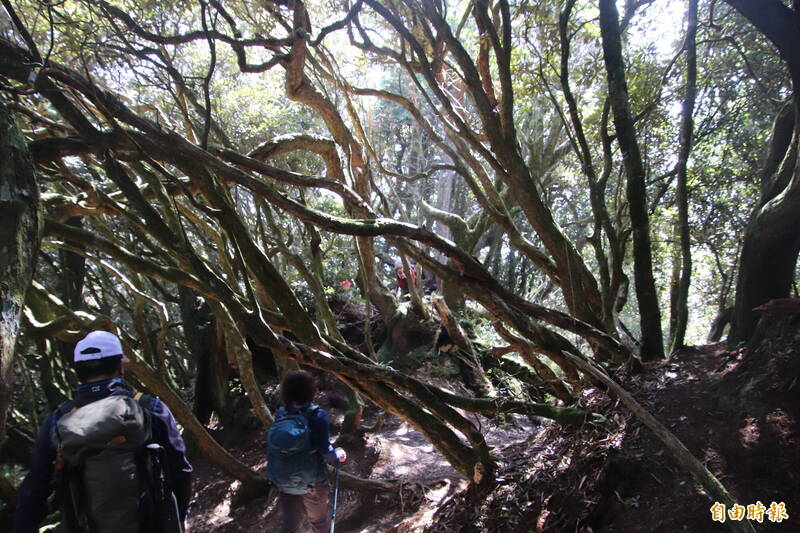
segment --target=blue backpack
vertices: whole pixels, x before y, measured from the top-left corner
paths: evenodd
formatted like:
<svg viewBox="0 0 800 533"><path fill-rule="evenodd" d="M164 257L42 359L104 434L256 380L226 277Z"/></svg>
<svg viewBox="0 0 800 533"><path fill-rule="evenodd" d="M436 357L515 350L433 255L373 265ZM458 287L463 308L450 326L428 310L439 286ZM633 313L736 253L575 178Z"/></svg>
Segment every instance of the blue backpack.
<svg viewBox="0 0 800 533"><path fill-rule="evenodd" d="M305 494L308 487L326 479L323 460L313 447L311 439L310 419L315 415L319 407L313 404L304 412L280 410L276 419L267 432L267 477L283 492L289 494Z"/></svg>

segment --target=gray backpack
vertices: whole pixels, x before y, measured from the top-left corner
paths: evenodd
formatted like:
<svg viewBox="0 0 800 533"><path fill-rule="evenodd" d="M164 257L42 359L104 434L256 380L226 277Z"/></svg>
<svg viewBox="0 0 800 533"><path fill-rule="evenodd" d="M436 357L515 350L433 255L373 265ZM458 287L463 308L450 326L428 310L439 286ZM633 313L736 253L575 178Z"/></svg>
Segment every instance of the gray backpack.
<svg viewBox="0 0 800 533"><path fill-rule="evenodd" d="M144 405L153 398L137 394L134 398L126 395L113 395L62 413L55 425L53 439L57 451L56 476L63 516L68 530L84 533L131 533L167 531L160 523L164 517L157 516L164 512L158 505L157 498L168 497L174 504L174 496L164 488L165 475L163 462L158 465L154 451L159 451L162 462L163 452L160 446L147 443L151 440L151 417ZM168 518L178 527L176 506L172 505L172 515Z"/></svg>

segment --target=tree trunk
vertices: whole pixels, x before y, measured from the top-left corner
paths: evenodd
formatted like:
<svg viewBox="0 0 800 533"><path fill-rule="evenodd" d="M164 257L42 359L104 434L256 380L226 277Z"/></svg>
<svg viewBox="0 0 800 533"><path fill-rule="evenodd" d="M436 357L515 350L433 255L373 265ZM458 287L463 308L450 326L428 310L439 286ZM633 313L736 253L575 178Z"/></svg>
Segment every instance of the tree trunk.
<svg viewBox="0 0 800 533"><path fill-rule="evenodd" d="M180 307L185 339L191 356L194 360L196 367L196 374L194 386L194 399L192 411L202 425L208 425L213 412L216 412L223 427L227 427L232 420L230 411L232 404L228 389L228 365L224 357L224 343L217 338L215 319L207 303L196 292L182 286L179 290L180 298Z"/></svg>
<svg viewBox="0 0 800 533"><path fill-rule="evenodd" d="M5 440L7 415L13 386L15 350L26 293L33 274L41 238L41 222L39 206L39 192L32 162L24 139L20 130L4 104L0 102L0 200L0 448Z"/></svg>
<svg viewBox="0 0 800 533"><path fill-rule="evenodd" d="M50 332L40 333L28 323L32 320L42 323L51 322L56 318L40 293L34 289L30 289L26 296L26 307L24 315L27 323L26 331L31 343L35 345L37 354L33 358L33 362L39 374L42 391L47 401L47 410L52 411L71 397L70 390L72 384L64 371L63 359L58 347L63 342Z"/></svg>
<svg viewBox="0 0 800 533"><path fill-rule="evenodd" d="M733 307L724 307L717 315L713 321L707 337L706 342L711 343L719 342L722 337L725 328L731 321L734 309Z"/></svg>
<svg viewBox="0 0 800 533"><path fill-rule="evenodd" d="M493 396L494 390L482 366L474 346L467 338L464 332L443 298L434 296L431 301L439 316L442 325L449 335L453 342L464 354L463 358L459 357L460 365L465 383L478 397L488 397Z"/></svg>
<svg viewBox="0 0 800 533"><path fill-rule="evenodd" d="M614 0L600 0L600 23L604 55L609 85L609 97L611 101L617 138L622 152L626 176L626 187L633 235L635 287L639 306L642 337L641 342L641 355L643 360L663 359L664 353L660 312L653 271L646 192L645 171L640 152L630 108L627 84L625 77L618 12Z"/></svg>
<svg viewBox="0 0 800 533"><path fill-rule="evenodd" d="M790 296L800 245L800 172L797 167L798 140L800 136L800 35L800 15L794 1L791 8L779 0L763 0L756 3L743 0L725 0L745 17L769 40L775 45L786 64L792 81L793 93L792 103L782 109L775 121L768 155L762 175L762 195L745 233L737 282L735 307L728 343L734 345L747 341L754 331L756 322L754 309L772 299Z"/></svg>
<svg viewBox="0 0 800 533"><path fill-rule="evenodd" d="M84 308L82 296L86 273L86 257L72 251L59 249L59 254L61 271L59 272L58 289L57 294L70 309L75 310ZM74 344L60 339L51 339L49 343L54 353L59 358L59 362L63 367L70 368L72 364ZM65 221L66 225L84 230L83 217L73 217ZM68 391L78 384L76 382L69 384ZM47 383L44 387L51 387L52 383ZM84 246L79 246L80 249L85 250ZM63 400L55 405L63 404ZM108 309L102 311L108 314ZM50 362L46 364L54 364Z"/></svg>
<svg viewBox="0 0 800 533"><path fill-rule="evenodd" d="M85 271L86 261L85 257L68 250L59 250L62 267L60 274L60 295L65 304L74 310L83 306L82 295L85 278ZM72 217L64 223L68 225L79 228L83 228L83 217Z"/></svg>
<svg viewBox="0 0 800 533"><path fill-rule="evenodd" d="M353 181L353 189L367 202L371 195L371 173L364 149L348 127L333 103L316 89L304 70L307 53L306 34L308 30L308 15L304 2L294 2L293 7L293 16L294 30L298 37L293 42L289 59L283 65L286 71L285 84L286 95L292 100L304 104L318 113L339 146L349 153L349 168ZM396 302L386 287L381 283L372 240L365 237L356 237L358 250L362 260L360 264L366 282L369 298L379 310L385 322L391 320L396 310ZM348 211L360 217L368 215L362 209L347 205Z"/></svg>
<svg viewBox="0 0 800 533"><path fill-rule="evenodd" d="M795 102L784 107L775 119L767 157L761 178L761 196L745 232L737 281L734 309L728 340L729 345L736 345L748 341L754 330L757 322L755 308L773 299L790 296L800 245L800 175L797 168L800 131L797 114L800 107L797 103L798 95L795 91Z"/></svg>
<svg viewBox="0 0 800 533"><path fill-rule="evenodd" d="M259 384L253 371L253 364L252 353L248 347L245 337L242 333L240 328L225 307L215 302L211 303L212 308L224 327L227 350L235 355L240 380L253 409L265 429L273 423L274 419L265 401Z"/></svg>
<svg viewBox="0 0 800 533"><path fill-rule="evenodd" d="M731 330L728 340L729 344L734 345L747 341L754 331L757 319L755 308L773 299L788 297L791 289L800 246L800 183L792 195L783 195L768 203L757 212L747 228L740 263L739 277L737 283L736 301ZM794 182L800 182L800 173L795 172Z"/></svg>
<svg viewBox="0 0 800 533"><path fill-rule="evenodd" d="M693 125L693 115L697 86L696 65L697 0L690 0L688 17L686 43L687 59L686 92L683 104L680 137L680 148L677 169L677 188L678 224L680 247L680 273L675 293L671 303L670 330L670 353L683 346L688 322L688 298L691 279L692 264L688 209L687 166L692 145Z"/></svg>

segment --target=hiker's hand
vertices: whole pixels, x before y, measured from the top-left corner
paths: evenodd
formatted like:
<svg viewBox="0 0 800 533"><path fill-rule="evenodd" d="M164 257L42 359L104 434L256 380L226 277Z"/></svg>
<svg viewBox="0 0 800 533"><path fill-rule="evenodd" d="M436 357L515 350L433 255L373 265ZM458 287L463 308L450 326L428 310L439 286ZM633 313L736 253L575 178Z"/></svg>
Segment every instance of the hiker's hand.
<svg viewBox="0 0 800 533"><path fill-rule="evenodd" d="M340 448L335 448L334 452L336 455L337 459L339 463L345 463L347 459L347 455L344 449Z"/></svg>

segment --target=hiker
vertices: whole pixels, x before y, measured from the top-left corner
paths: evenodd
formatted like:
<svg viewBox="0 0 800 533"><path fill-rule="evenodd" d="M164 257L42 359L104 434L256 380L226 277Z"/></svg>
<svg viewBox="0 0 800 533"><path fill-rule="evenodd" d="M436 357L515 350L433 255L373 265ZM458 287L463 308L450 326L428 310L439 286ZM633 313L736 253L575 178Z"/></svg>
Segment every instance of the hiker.
<svg viewBox="0 0 800 533"><path fill-rule="evenodd" d="M401 259L397 258L395 262L395 269L397 286L400 289L401 295L405 295L409 294L409 290L408 279ZM409 260L409 267L412 280L415 284L417 281L417 275L415 265Z"/></svg>
<svg viewBox="0 0 800 533"><path fill-rule="evenodd" d="M67 401L46 418L40 429L30 461L29 471L19 488L14 526L14 533L35 533L48 513L47 500L54 487L61 518L60 531L72 533L170 533L183 531L191 494L191 467L185 455L185 445L170 409L156 397L134 393L122 378L126 361L119 338L109 331L92 331L76 344L74 351L74 367L80 382L73 400Z"/></svg>
<svg viewBox="0 0 800 533"><path fill-rule="evenodd" d="M284 405L276 411L275 420L267 434L267 475L279 490L279 500L283 515L280 533L300 533L304 515L307 519L313 533L327 533L330 522L328 511L329 489L326 464L337 465L346 461L346 452L340 448L334 449L329 440L328 414L312 402L316 391L312 376L305 371L297 370L286 374L280 386L281 397Z"/></svg>
<svg viewBox="0 0 800 533"><path fill-rule="evenodd" d="M353 286L353 282L346 279L340 282L340 284L342 297L344 301L348 301L352 299L353 295L353 291L352 290Z"/></svg>

